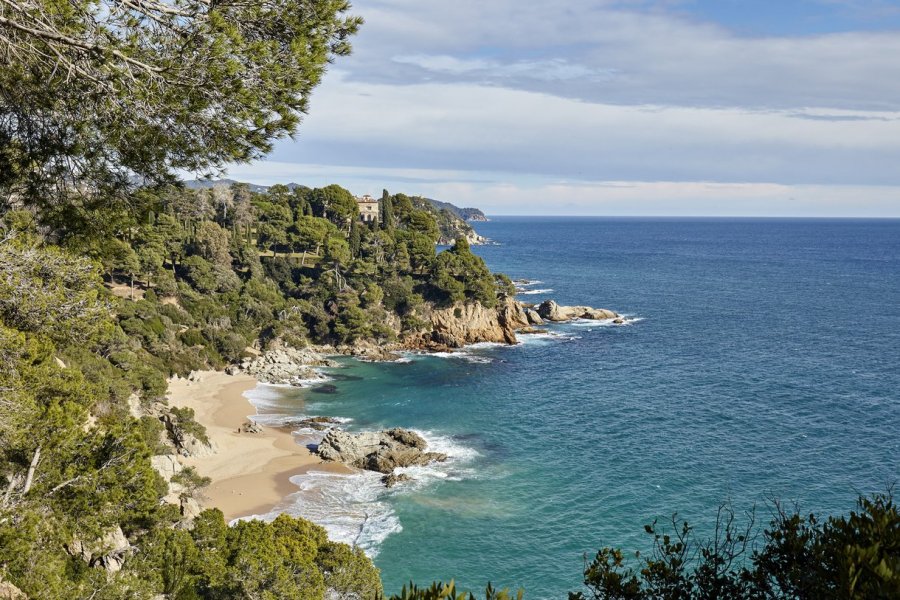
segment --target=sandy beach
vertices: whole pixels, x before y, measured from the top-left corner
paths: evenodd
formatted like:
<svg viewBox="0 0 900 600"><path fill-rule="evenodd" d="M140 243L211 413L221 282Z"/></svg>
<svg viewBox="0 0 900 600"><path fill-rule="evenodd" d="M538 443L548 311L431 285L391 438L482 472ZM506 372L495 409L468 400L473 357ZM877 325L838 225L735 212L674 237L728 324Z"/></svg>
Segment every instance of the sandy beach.
<svg viewBox="0 0 900 600"><path fill-rule="evenodd" d="M200 474L213 480L203 493L205 498L200 499L203 507L217 507L223 511L226 520L268 512L284 498L298 489L289 480L291 476L301 473L313 466L330 470L344 470L343 465L324 464L304 447L299 445L288 431L267 427L260 433L238 433L238 429L256 410L243 394L257 385L255 378L245 375L232 376L221 372L209 371L196 374L196 381L178 379L170 381L168 393L170 405L181 407L189 407L194 410L196 420L205 426L215 452L209 456L180 458L183 465L195 467Z"/></svg>

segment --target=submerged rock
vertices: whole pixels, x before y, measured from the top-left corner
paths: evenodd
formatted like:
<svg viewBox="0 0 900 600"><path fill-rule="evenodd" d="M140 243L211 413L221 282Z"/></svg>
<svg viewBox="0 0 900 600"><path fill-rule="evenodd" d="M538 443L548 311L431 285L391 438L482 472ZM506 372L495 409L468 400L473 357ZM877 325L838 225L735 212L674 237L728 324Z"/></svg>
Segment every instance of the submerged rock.
<svg viewBox="0 0 900 600"><path fill-rule="evenodd" d="M284 421L284 427L299 428L307 428L319 431L323 431L331 429L342 422L332 417L322 416L316 416L300 419L289 419Z"/></svg>
<svg viewBox="0 0 900 600"><path fill-rule="evenodd" d="M398 474L392 473L384 476L381 480L388 489L399 483L413 480L410 476L402 473Z"/></svg>
<svg viewBox="0 0 900 600"><path fill-rule="evenodd" d="M314 393L323 394L334 394L338 392L338 388L332 384L325 384L314 387L310 390Z"/></svg>
<svg viewBox="0 0 900 600"><path fill-rule="evenodd" d="M398 467L425 465L432 462L442 462L448 458L445 454L425 451L427 444L423 438L414 432L407 430L397 428L389 430L374 432L350 433L339 430L329 430L318 447L318 455L325 460L341 462L359 468L390 474Z"/></svg>

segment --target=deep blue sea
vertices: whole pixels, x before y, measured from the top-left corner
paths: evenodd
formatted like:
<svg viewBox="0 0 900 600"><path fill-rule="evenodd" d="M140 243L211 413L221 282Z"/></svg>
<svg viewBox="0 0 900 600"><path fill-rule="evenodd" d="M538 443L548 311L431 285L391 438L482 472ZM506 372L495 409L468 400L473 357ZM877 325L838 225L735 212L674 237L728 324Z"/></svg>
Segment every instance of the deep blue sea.
<svg viewBox="0 0 900 600"><path fill-rule="evenodd" d="M294 479L301 490L278 508L322 522L337 539L363 545L382 570L387 593L397 592L406 580L455 579L463 588L481 589L485 583L526 589L526 599L562 598L579 587L584 555L606 544L634 550L649 548L643 525L676 511L706 535L720 502L729 499L738 512L756 507L762 521L768 520L767 498L797 501L802 510L833 514L851 511L858 494L882 491L900 479L900 220L824 220L563 218L503 218L476 227L498 244L476 249L491 269L534 282L520 299L608 307L635 319L627 326L582 322L551 327L555 336L528 336L516 347L477 347L455 356L412 356L395 365L350 362L334 372L336 393L263 387L255 393L260 412L275 420L282 414L335 415L349 419L350 430L403 426L423 431L435 447L452 455L447 465L413 470L416 481L385 491L374 474L350 476L315 474Z"/></svg>

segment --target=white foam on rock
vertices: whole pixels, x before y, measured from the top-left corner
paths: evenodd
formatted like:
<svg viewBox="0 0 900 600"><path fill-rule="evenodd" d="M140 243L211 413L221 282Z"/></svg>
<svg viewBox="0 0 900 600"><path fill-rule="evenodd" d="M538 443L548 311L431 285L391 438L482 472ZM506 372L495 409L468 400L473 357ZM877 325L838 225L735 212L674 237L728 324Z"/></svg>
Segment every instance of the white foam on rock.
<svg viewBox="0 0 900 600"><path fill-rule="evenodd" d="M269 513L248 517L271 521L282 513L307 519L324 527L327 531L330 539L359 547L371 557L377 556L381 545L387 537L402 530L402 526L388 499L389 495L415 493L438 481L456 481L475 476L475 471L470 463L479 455L476 450L459 443L451 437L428 431L414 430L427 441L427 451L440 452L448 456L448 461L422 466L397 469L396 473L409 475L413 480L400 483L388 490L381 481L383 474L369 471L361 471L351 474L343 474L313 470L290 479L299 489Z"/></svg>

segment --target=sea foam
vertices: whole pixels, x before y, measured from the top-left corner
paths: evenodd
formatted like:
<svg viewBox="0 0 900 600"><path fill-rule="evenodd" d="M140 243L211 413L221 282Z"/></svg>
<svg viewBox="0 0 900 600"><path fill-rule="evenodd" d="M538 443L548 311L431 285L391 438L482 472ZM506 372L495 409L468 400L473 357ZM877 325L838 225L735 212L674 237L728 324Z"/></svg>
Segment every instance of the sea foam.
<svg viewBox="0 0 900 600"><path fill-rule="evenodd" d="M412 477L411 481L402 482L390 489L381 482L382 474L369 471L359 471L352 474L343 474L314 470L292 477L291 482L299 488L270 512L252 517L270 521L282 513L305 518L324 527L327 531L330 539L359 547L371 557L377 556L381 545L387 537L403 530L400 521L387 499L391 494L406 494L420 492L435 482L445 480L460 480L476 475L471 463L478 455L477 451L460 443L449 436L416 430L427 442L429 451L440 452L448 456L447 461L423 466L402 468L395 471Z"/></svg>

